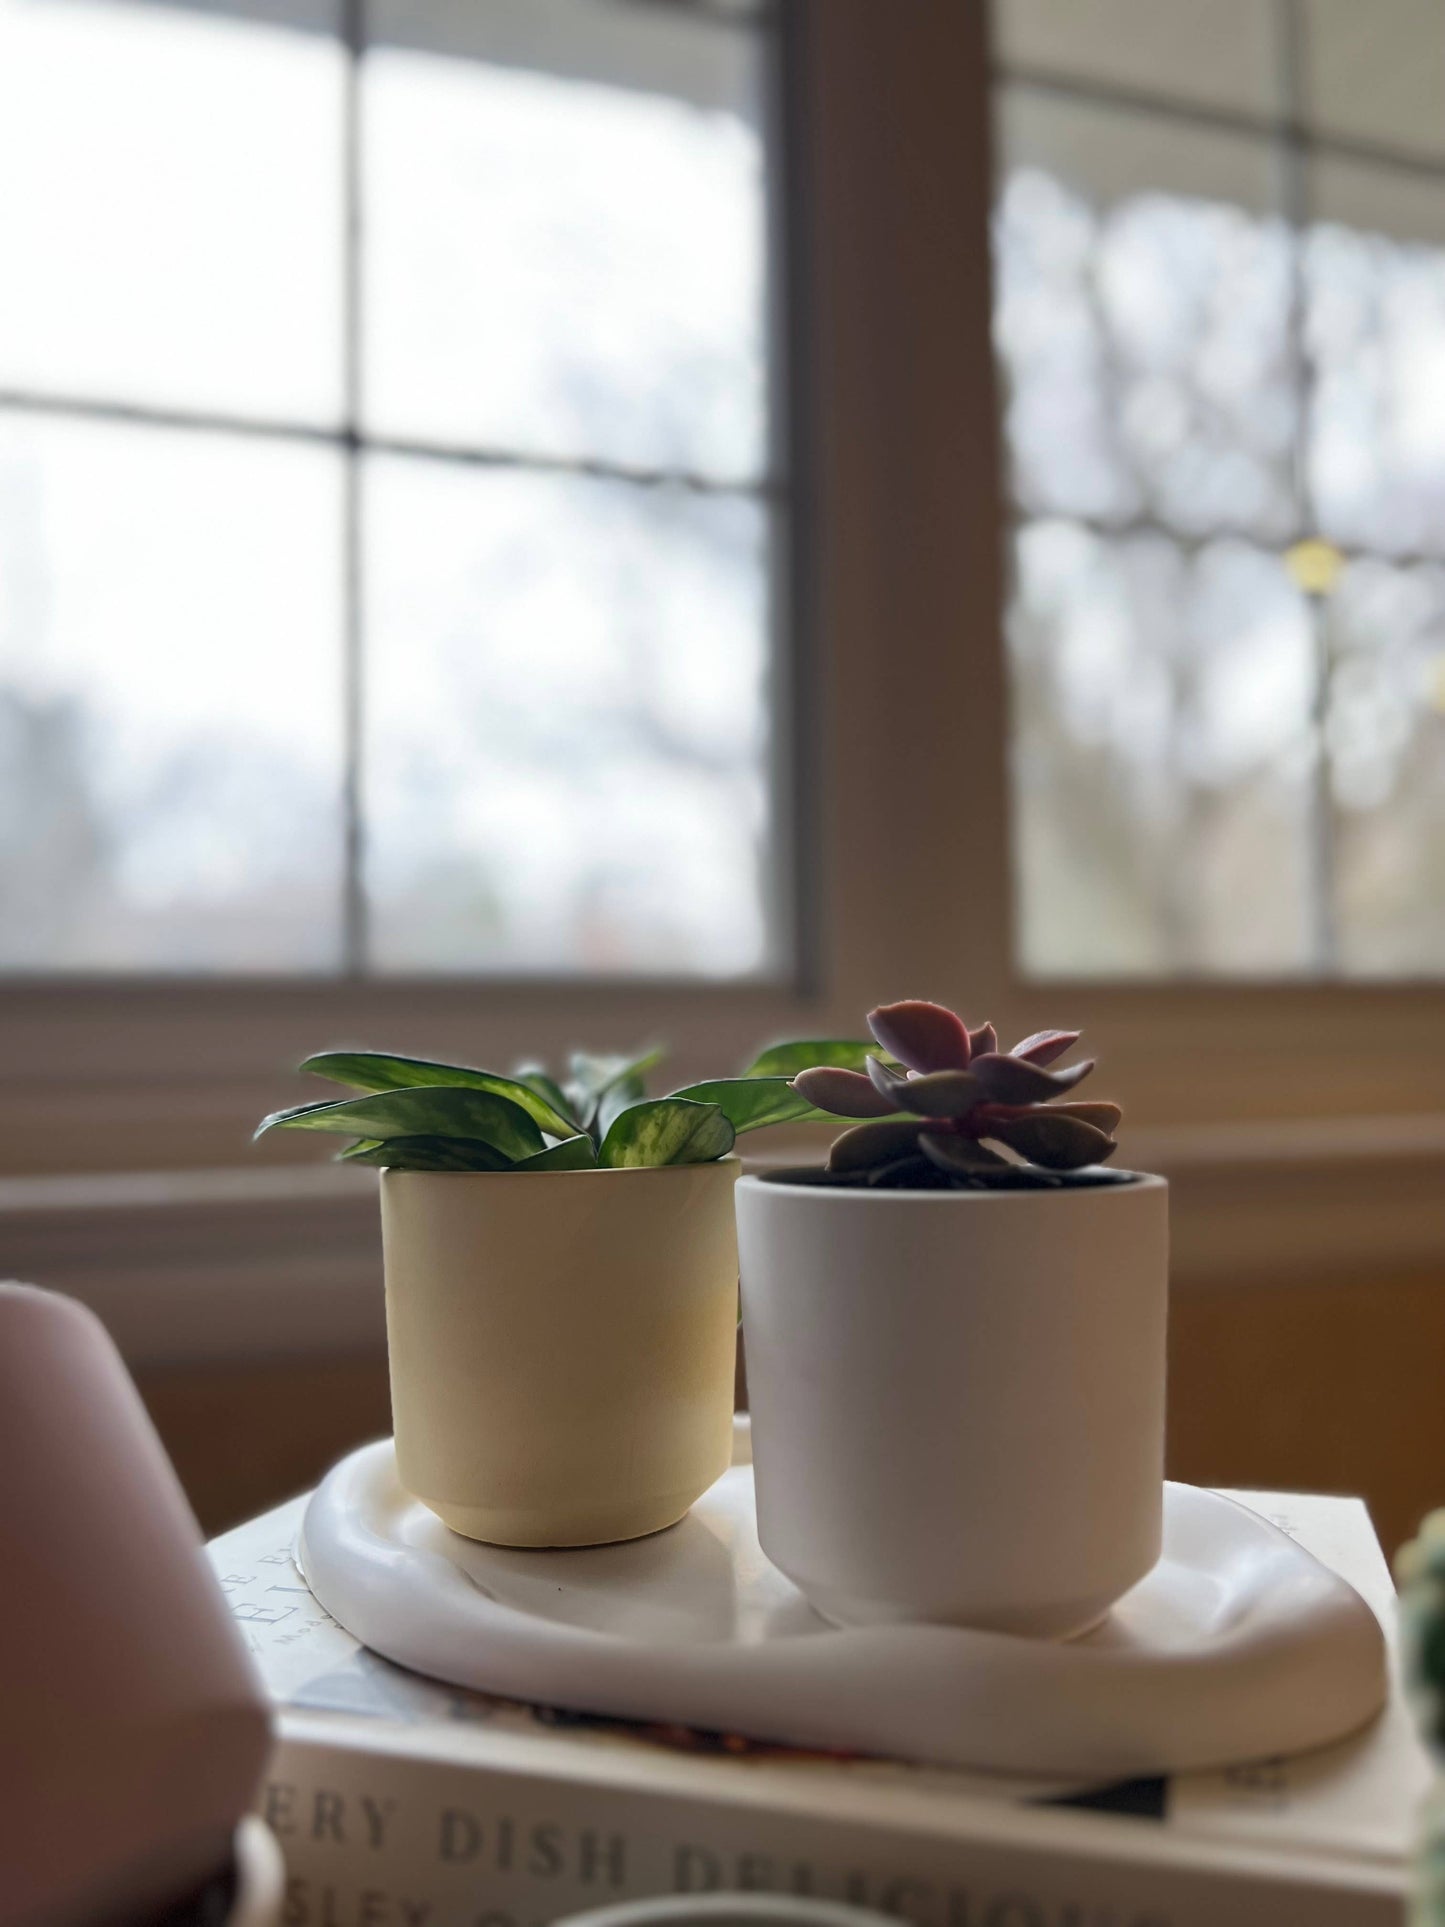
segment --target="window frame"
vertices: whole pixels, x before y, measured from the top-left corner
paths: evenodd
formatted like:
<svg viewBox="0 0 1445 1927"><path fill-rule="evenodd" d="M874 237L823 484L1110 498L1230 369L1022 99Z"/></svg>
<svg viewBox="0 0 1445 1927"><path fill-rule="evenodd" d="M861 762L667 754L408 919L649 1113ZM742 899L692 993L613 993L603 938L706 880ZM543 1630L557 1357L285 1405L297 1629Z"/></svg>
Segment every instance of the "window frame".
<svg viewBox="0 0 1445 1927"><path fill-rule="evenodd" d="M1106 1086L1138 1124L1438 1113L1445 984L1025 983L1014 969L1002 613L1004 510L991 333L989 47L983 7L880 8L875 0L798 0L783 10L790 55L794 294L792 424L801 577L789 585L805 616L789 697L797 727L799 889L808 927L795 980L785 984L390 981L9 984L0 989L0 1168L13 1171L142 1169L243 1163L251 1123L301 1086L285 1070L310 1050L344 1041L460 1055L481 1062L670 1039L678 1082L733 1067L769 1035L858 1035L865 1009L882 996L931 995L998 1023L1006 1038L1049 1024L1083 1025L1105 1058ZM261 1154L275 1161L316 1157L317 1148L276 1133Z"/></svg>
<svg viewBox="0 0 1445 1927"><path fill-rule="evenodd" d="M12 993L203 989L244 1003L250 991L360 983L407 993L432 985L610 987L611 979L585 972L520 972L513 969L374 971L368 964L371 916L365 880L365 464L367 456L396 457L457 470L477 469L598 481L625 488L676 490L699 499L737 499L757 504L766 518L769 557L767 611L770 738L765 772L770 840L762 881L770 954L756 969L726 980L731 984L788 986L806 979L809 921L797 880L808 872L797 848L801 793L795 638L800 630L807 559L799 557L794 496L805 455L793 427L793 238L798 228L788 135L795 67L790 11L773 0L600 0L633 16L669 9L718 33L754 37L760 55L766 167L765 183L767 444L761 473L751 478L709 476L696 468L642 466L601 457L536 454L474 440L446 441L370 428L366 422L364 387L366 329L363 64L371 47L367 0L336 0L342 84L340 415L334 423L232 413L222 408L157 404L0 383L0 416L95 423L326 450L340 460L342 760L340 807L340 959L330 969L177 972L68 966L42 971L0 971L0 1022ZM615 983L707 988L703 974L619 974Z"/></svg>

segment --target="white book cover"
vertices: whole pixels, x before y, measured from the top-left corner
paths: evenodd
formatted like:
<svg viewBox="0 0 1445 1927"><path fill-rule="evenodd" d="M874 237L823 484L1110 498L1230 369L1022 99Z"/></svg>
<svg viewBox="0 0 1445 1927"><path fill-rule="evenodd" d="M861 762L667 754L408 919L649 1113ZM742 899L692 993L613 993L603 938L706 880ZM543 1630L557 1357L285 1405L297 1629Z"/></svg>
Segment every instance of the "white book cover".
<svg viewBox="0 0 1445 1927"><path fill-rule="evenodd" d="M1020 1780L873 1759L809 1754L721 1735L642 1727L462 1692L406 1672L366 1651L317 1605L291 1559L304 1501L299 1499L215 1540L210 1557L277 1707L279 1741L265 1801L293 1872L287 1927L521 1927L621 1894L750 1885L848 1894L933 1927L1170 1927L1211 1919L1228 1877L1231 1920L1398 1920L1418 1806L1431 1775L1397 1685L1381 1718L1359 1736L1308 1755L1104 1788ZM1393 1647L1394 1595L1389 1572L1361 1500L1233 1492L1349 1580L1379 1615ZM983 1887L952 1883L975 1869Z"/></svg>

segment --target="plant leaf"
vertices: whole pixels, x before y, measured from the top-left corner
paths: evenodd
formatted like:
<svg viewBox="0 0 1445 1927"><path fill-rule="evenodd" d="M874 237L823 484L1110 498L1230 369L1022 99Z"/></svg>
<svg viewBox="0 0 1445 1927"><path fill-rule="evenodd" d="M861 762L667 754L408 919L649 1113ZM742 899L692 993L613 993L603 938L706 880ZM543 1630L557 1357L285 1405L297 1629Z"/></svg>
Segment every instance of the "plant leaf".
<svg viewBox="0 0 1445 1927"><path fill-rule="evenodd" d="M869 1029L883 1049L910 1069L922 1072L967 1068L970 1061L969 1033L959 1016L942 1005L922 1000L909 1000L875 1008L868 1016Z"/></svg>
<svg viewBox="0 0 1445 1927"><path fill-rule="evenodd" d="M868 1060L868 1077L877 1093L894 1110L927 1117L959 1117L967 1114L986 1094L980 1084L969 1072L951 1070L904 1076L875 1057Z"/></svg>
<svg viewBox="0 0 1445 1927"><path fill-rule="evenodd" d="M970 1051L971 1056L987 1052L991 1053L998 1051L998 1037L993 1023L986 1023L977 1029L969 1032Z"/></svg>
<svg viewBox="0 0 1445 1927"><path fill-rule="evenodd" d="M762 1051L743 1074L747 1078L770 1076L795 1077L799 1072L821 1066L845 1068L862 1072L869 1055L877 1049L871 1040L836 1040L800 1040L775 1043Z"/></svg>
<svg viewBox="0 0 1445 1927"><path fill-rule="evenodd" d="M601 1055L575 1051L569 1058L570 1076L564 1088L564 1093L577 1121L590 1131L595 1127L603 1136L612 1121L602 1122L601 1115L604 1100L611 1094L614 1102L608 1107L613 1116L624 1104L641 1100L645 1094L644 1077L666 1056L663 1049L656 1047L639 1055Z"/></svg>
<svg viewBox="0 0 1445 1927"><path fill-rule="evenodd" d="M554 1080L542 1065L528 1063L514 1068L512 1074L518 1082L528 1087L547 1102L563 1118L569 1120L573 1131L580 1129L580 1124L573 1114L568 1100L559 1083Z"/></svg>
<svg viewBox="0 0 1445 1927"><path fill-rule="evenodd" d="M865 1182L870 1187L885 1189L936 1189L943 1188L938 1172L923 1156L912 1155L870 1168L865 1175Z"/></svg>
<svg viewBox="0 0 1445 1927"><path fill-rule="evenodd" d="M892 1117L863 1123L841 1134L832 1144L827 1162L829 1172L860 1171L906 1158L916 1149L920 1134L925 1128L921 1120L908 1117Z"/></svg>
<svg viewBox="0 0 1445 1927"><path fill-rule="evenodd" d="M918 1147L934 1166L945 1172L971 1175L987 1169L1012 1168L1007 1161L976 1140L959 1134L932 1133L925 1130L918 1139Z"/></svg>
<svg viewBox="0 0 1445 1927"><path fill-rule="evenodd" d="M988 1134L1037 1164L1053 1170L1069 1170L1104 1161L1118 1148L1109 1134L1080 1119L1069 1116L1050 1107L1040 1107L990 1125Z"/></svg>
<svg viewBox="0 0 1445 1927"><path fill-rule="evenodd" d="M585 1133L578 1133L519 1161L510 1167L514 1172L570 1171L597 1169L596 1149L590 1136Z"/></svg>
<svg viewBox="0 0 1445 1927"><path fill-rule="evenodd" d="M897 1112L901 1106L876 1088L870 1076L851 1069L817 1066L799 1072L792 1081L794 1089L807 1101L818 1107L818 1114L836 1117L883 1117Z"/></svg>
<svg viewBox="0 0 1445 1927"><path fill-rule="evenodd" d="M606 1168L647 1167L715 1161L732 1149L735 1132L720 1106L673 1096L636 1103L619 1113L606 1133L598 1153L598 1164Z"/></svg>
<svg viewBox="0 0 1445 1927"><path fill-rule="evenodd" d="M567 1136L578 1128L564 1104L560 1107L528 1081L474 1069L381 1053L326 1052L307 1059L299 1069L371 1094L394 1089L454 1087L486 1091L519 1105L542 1129L554 1135Z"/></svg>
<svg viewBox="0 0 1445 1927"><path fill-rule="evenodd" d="M1077 1031L1042 1030L1027 1037L1014 1046L1010 1056L1043 1067L1047 1066L1078 1042L1081 1033Z"/></svg>
<svg viewBox="0 0 1445 1927"><path fill-rule="evenodd" d="M646 1089L642 1076L628 1074L609 1085L600 1095L592 1128L593 1135L600 1144L618 1115L635 1104L645 1101Z"/></svg>
<svg viewBox="0 0 1445 1927"><path fill-rule="evenodd" d="M341 1155L349 1161L395 1170L462 1172L496 1172L512 1168L509 1159L478 1139L452 1138L439 1135L399 1136L367 1143L364 1149L353 1147Z"/></svg>
<svg viewBox="0 0 1445 1927"><path fill-rule="evenodd" d="M900 1080L902 1107L912 1114L928 1118L956 1118L966 1116L985 1095L978 1080L966 1071L940 1071Z"/></svg>
<svg viewBox="0 0 1445 1927"><path fill-rule="evenodd" d="M336 1154L337 1161L369 1161L369 1154L378 1148L382 1140L372 1139L359 1139L352 1144L344 1148Z"/></svg>
<svg viewBox="0 0 1445 1927"><path fill-rule="evenodd" d="M1061 1102L1047 1106L1051 1113L1078 1118L1113 1136L1122 1120L1123 1113L1120 1106L1112 1102L1082 1100Z"/></svg>
<svg viewBox="0 0 1445 1927"><path fill-rule="evenodd" d="M293 1128L343 1132L350 1136L389 1140L397 1137L434 1136L479 1140L499 1152L510 1162L543 1149L543 1138L536 1122L526 1111L506 1097L480 1089L452 1086L399 1088L318 1105L299 1106L269 1115L258 1128L256 1137L273 1128Z"/></svg>
<svg viewBox="0 0 1445 1927"><path fill-rule="evenodd" d="M778 1076L763 1078L737 1078L710 1080L673 1092L674 1097L694 1102L717 1104L737 1134L785 1123L833 1121L828 1112L815 1106L802 1091L794 1089L787 1078Z"/></svg>
<svg viewBox="0 0 1445 1927"><path fill-rule="evenodd" d="M974 1060L971 1071L991 1101L1006 1104L1035 1104L1061 1095L1081 1081L1094 1067L1094 1060L1086 1060L1056 1072L1043 1069L1033 1063L1011 1055L990 1052Z"/></svg>

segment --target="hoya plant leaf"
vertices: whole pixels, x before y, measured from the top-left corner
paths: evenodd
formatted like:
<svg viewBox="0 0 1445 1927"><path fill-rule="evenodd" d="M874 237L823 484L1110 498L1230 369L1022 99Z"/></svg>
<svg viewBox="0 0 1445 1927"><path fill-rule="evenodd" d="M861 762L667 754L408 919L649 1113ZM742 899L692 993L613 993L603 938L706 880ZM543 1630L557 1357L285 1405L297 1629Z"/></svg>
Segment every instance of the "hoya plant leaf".
<svg viewBox="0 0 1445 1927"><path fill-rule="evenodd" d="M370 1161L369 1154L377 1149L383 1140L371 1139L358 1139L352 1144L344 1148L336 1154L338 1161Z"/></svg>
<svg viewBox="0 0 1445 1927"><path fill-rule="evenodd" d="M592 1170L597 1168L596 1148L587 1133L578 1133L515 1163L510 1168L517 1172L567 1171Z"/></svg>
<svg viewBox="0 0 1445 1927"><path fill-rule="evenodd" d="M302 1106L271 1114L258 1129L257 1136L273 1128L293 1128L343 1132L349 1136L389 1140L397 1137L430 1136L475 1139L487 1144L510 1162L545 1148L536 1120L512 1100L488 1091L455 1086L399 1088L317 1105Z"/></svg>
<svg viewBox="0 0 1445 1927"><path fill-rule="evenodd" d="M933 1165L945 1172L971 1176L990 1169L1013 1169L1009 1162L976 1140L958 1133L938 1133L924 1130L918 1138L918 1148Z"/></svg>
<svg viewBox="0 0 1445 1927"><path fill-rule="evenodd" d="M819 1066L841 1067L862 1072L868 1056L878 1048L871 1040L801 1040L776 1043L763 1050L743 1074L746 1078L780 1076L791 1078L803 1071Z"/></svg>
<svg viewBox="0 0 1445 1927"><path fill-rule="evenodd" d="M1110 1135L1085 1121L1044 1106L991 1124L988 1134L1039 1165L1049 1169L1070 1170L1105 1161L1118 1148Z"/></svg>
<svg viewBox="0 0 1445 1927"><path fill-rule="evenodd" d="M715 1079L680 1089L671 1095L692 1102L717 1104L737 1134L784 1123L832 1121L827 1109L816 1107L801 1088L795 1088L786 1077Z"/></svg>
<svg viewBox="0 0 1445 1927"><path fill-rule="evenodd" d="M972 1056L987 1052L991 1053L998 1051L998 1037L993 1023L986 1023L978 1028L969 1031L970 1052Z"/></svg>
<svg viewBox="0 0 1445 1927"><path fill-rule="evenodd" d="M925 1072L949 1069L967 1069L970 1059L969 1033L960 1018L946 1007L922 1000L909 1000L875 1008L868 1016L869 1029L883 1049L910 1069Z"/></svg>
<svg viewBox="0 0 1445 1927"><path fill-rule="evenodd" d="M995 1053L983 1055L973 1061L971 1071L989 1100L1003 1104L1035 1104L1062 1095L1087 1076L1094 1067L1093 1060L1086 1060L1057 1072L1047 1070L1015 1056Z"/></svg>
<svg viewBox="0 0 1445 1927"><path fill-rule="evenodd" d="M395 1170L458 1172L496 1172L512 1168L510 1160L478 1139L453 1138L437 1135L397 1136L383 1141L363 1141L364 1146L354 1146L342 1154L345 1160Z"/></svg>
<svg viewBox="0 0 1445 1927"><path fill-rule="evenodd" d="M636 1103L616 1116L598 1151L598 1164L606 1168L649 1167L714 1161L726 1155L734 1143L735 1132L720 1107L674 1096Z"/></svg>
<svg viewBox="0 0 1445 1927"><path fill-rule="evenodd" d="M862 1171L906 1158L916 1151L920 1133L926 1128L920 1119L905 1117L891 1117L862 1123L843 1133L832 1143L826 1167L831 1172Z"/></svg>
<svg viewBox="0 0 1445 1927"><path fill-rule="evenodd" d="M300 1069L367 1093L419 1087L434 1088L453 1087L480 1090L501 1096L520 1106L543 1130L562 1137L576 1131L576 1122L563 1103L560 1107L527 1081L479 1070L381 1053L327 1052L305 1060Z"/></svg>
<svg viewBox="0 0 1445 1927"><path fill-rule="evenodd" d="M608 1107L614 1114L622 1103L638 1101L645 1095L645 1075L663 1060L665 1053L660 1047L635 1056L609 1055L575 1052L569 1058L570 1076L564 1088L566 1098L577 1121L590 1130L596 1124L605 1135L606 1126L600 1124L600 1114L604 1102L610 1095L613 1101Z"/></svg>
<svg viewBox="0 0 1445 1927"><path fill-rule="evenodd" d="M881 1117L896 1113L901 1107L876 1087L871 1078L860 1071L818 1065L799 1072L792 1081L793 1087L804 1099L817 1107L820 1114L845 1117Z"/></svg>
<svg viewBox="0 0 1445 1927"><path fill-rule="evenodd" d="M630 1072L608 1085L600 1094L591 1128L593 1135L599 1143L605 1136L620 1113L645 1099L646 1091L643 1077Z"/></svg>
<svg viewBox="0 0 1445 1927"><path fill-rule="evenodd" d="M1081 1033L1077 1031L1042 1030L1027 1037L1014 1046L1011 1055L1015 1058L1045 1068L1078 1042Z"/></svg>
<svg viewBox="0 0 1445 1927"><path fill-rule="evenodd" d="M514 1067L512 1075L521 1083L527 1086L546 1101L559 1116L570 1120L572 1130L579 1129L579 1124L561 1087L550 1075L543 1065L528 1063Z"/></svg>

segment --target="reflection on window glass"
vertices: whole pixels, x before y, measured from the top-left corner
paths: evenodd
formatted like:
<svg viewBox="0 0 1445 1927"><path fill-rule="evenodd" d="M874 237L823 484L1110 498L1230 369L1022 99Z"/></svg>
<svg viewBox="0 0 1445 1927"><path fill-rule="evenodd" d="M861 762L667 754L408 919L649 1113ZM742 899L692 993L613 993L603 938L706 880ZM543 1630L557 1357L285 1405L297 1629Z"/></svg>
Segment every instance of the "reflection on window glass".
<svg viewBox="0 0 1445 1927"><path fill-rule="evenodd" d="M0 971L754 974L781 966L772 893L771 565L785 480L770 467L766 92L776 15L747 0L201 0L0 0Z"/></svg>
<svg viewBox="0 0 1445 1927"><path fill-rule="evenodd" d="M367 473L367 550L372 617L368 638L370 730L365 761L374 961L383 969L462 969L479 957L514 970L735 975L766 964L766 516L754 502L577 478L457 470L395 458Z"/></svg>
<svg viewBox="0 0 1445 1927"><path fill-rule="evenodd" d="M1340 9L1311 4L1283 31L1188 56L1189 24L1169 0L1180 41L1142 0L1093 0L1067 12L1030 0L999 0L1000 90L995 325L1016 528L1009 638L1014 698L1016 873L1021 959L1036 974L1131 975L1445 974L1445 299L1445 151L1426 159L1412 132L1394 162L1331 146L1342 129ZM1395 37L1370 65L1374 122L1398 88L1402 128L1419 128L1416 78ZM1445 4L1412 9L1415 66L1445 58ZM1119 44L1123 17L1138 18L1117 72L1100 66L1100 49ZM1286 110L1303 98L1315 116L1306 146Z"/></svg>
<svg viewBox="0 0 1445 1927"><path fill-rule="evenodd" d="M0 418L0 962L9 969L310 970L335 967L341 956L341 796L340 463L330 450L108 424Z"/></svg>

